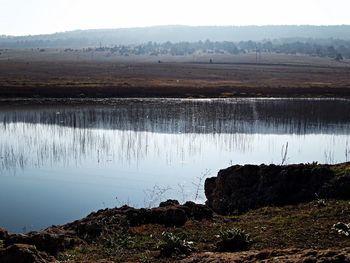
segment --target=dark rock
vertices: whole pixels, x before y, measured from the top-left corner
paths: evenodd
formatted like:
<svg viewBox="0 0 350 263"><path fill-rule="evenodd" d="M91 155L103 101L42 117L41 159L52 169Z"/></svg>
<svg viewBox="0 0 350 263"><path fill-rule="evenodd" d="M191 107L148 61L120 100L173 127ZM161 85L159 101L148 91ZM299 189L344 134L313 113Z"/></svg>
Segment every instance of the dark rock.
<svg viewBox="0 0 350 263"><path fill-rule="evenodd" d="M35 246L24 244L16 244L5 248L7 249L0 250L0 262L5 263L41 263L56 262L56 260L52 257L43 252L39 252L35 247Z"/></svg>
<svg viewBox="0 0 350 263"><path fill-rule="evenodd" d="M127 220L131 226L146 224L161 224L167 226L181 226L185 224L190 217L196 220L211 219L213 218L213 211L209 207L200 204L196 204L192 202L188 202L183 205L171 205L171 201L168 204L157 208L147 209L136 209L128 207L123 208L122 212L126 215Z"/></svg>
<svg viewBox="0 0 350 263"><path fill-rule="evenodd" d="M329 198L350 199L350 175L345 173L340 174L336 174L332 166L326 165L305 164L281 166L273 165L248 165L242 166L238 165L230 167L219 172L217 177L209 178L205 181L205 192L207 199L207 205L219 214L231 214L269 205L284 205L310 201L315 199L316 195L321 198Z"/></svg>
<svg viewBox="0 0 350 263"><path fill-rule="evenodd" d="M188 201L190 202L187 202L182 206L187 207L190 209L190 213L188 216L195 219L196 220L200 221L204 219L209 219L209 220L213 218L213 211L208 206L200 204L198 204Z"/></svg>
<svg viewBox="0 0 350 263"><path fill-rule="evenodd" d="M4 242L5 246L8 246L16 244L23 244L34 245L38 250L46 252L52 255L57 255L61 251L72 248L83 243L79 238L69 236L65 234L56 234L45 232L33 232L26 235L20 234L10 235Z"/></svg>
<svg viewBox="0 0 350 263"><path fill-rule="evenodd" d="M164 224L162 225L169 226L178 226L176 227L182 226L187 222L188 218L185 211L182 209L175 207L169 207L165 209L163 208L152 209L153 214L158 218L157 222L153 222L155 223Z"/></svg>
<svg viewBox="0 0 350 263"><path fill-rule="evenodd" d="M341 197L343 199L350 199L350 175L348 174L343 174L345 175L338 176L325 183L320 190L320 194L321 196L325 196L329 198L337 198Z"/></svg>
<svg viewBox="0 0 350 263"><path fill-rule="evenodd" d="M169 199L169 200L162 202L159 204L159 208L160 207L175 206L180 204L179 203L177 200L173 200Z"/></svg>
<svg viewBox="0 0 350 263"><path fill-rule="evenodd" d="M6 239L9 235L8 231L6 229L2 228L0 228L0 240L2 240Z"/></svg>
<svg viewBox="0 0 350 263"><path fill-rule="evenodd" d="M77 234L82 237L92 239L99 237L102 234L103 230L103 226L97 222L88 222L86 223L82 223L77 226Z"/></svg>
<svg viewBox="0 0 350 263"><path fill-rule="evenodd" d="M169 206L165 207L162 207L150 209L140 209L128 208L123 211L125 214L130 225L131 226L146 224L162 224L166 226L181 226L185 224L188 219L185 209L182 209L176 206Z"/></svg>
<svg viewBox="0 0 350 263"><path fill-rule="evenodd" d="M74 235L87 242L90 243L105 234L114 233L115 231L124 229L128 228L129 224L126 219L125 215L121 214L120 215L121 211L117 209L107 209L92 213L85 218L63 226L63 228L66 232L70 232Z"/></svg>

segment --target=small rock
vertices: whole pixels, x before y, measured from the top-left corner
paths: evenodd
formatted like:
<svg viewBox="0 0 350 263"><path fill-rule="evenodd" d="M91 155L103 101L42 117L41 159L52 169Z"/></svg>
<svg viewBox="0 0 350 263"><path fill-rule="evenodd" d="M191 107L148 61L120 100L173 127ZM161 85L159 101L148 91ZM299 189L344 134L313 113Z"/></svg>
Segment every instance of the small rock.
<svg viewBox="0 0 350 263"><path fill-rule="evenodd" d="M160 203L159 206L159 207L163 207L172 206L179 205L179 202L177 200L173 200L169 199L168 200Z"/></svg>

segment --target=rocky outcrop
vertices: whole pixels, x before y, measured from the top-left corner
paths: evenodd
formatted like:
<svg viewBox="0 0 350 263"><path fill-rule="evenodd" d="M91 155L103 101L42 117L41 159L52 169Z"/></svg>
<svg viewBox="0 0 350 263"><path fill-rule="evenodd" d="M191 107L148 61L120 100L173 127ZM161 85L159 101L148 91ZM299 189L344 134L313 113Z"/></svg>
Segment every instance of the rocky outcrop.
<svg viewBox="0 0 350 263"><path fill-rule="evenodd" d="M175 206L161 207L150 209L137 209L125 206L120 209L120 213L126 216L127 220L131 226L136 226L146 224L159 224L167 226L183 226L187 222L188 218L185 208L179 206Z"/></svg>
<svg viewBox="0 0 350 263"><path fill-rule="evenodd" d="M317 262L350 263L350 248L344 249L335 248L337 249L319 250L304 250L296 249L274 250L252 251L232 253L214 253L210 252L195 254L181 261L183 263L193 263L198 262L209 263L228 263L235 262L239 263L244 262L277 262L275 263L284 262L298 262L302 263L309 262Z"/></svg>
<svg viewBox="0 0 350 263"><path fill-rule="evenodd" d="M4 245L7 247L17 244L26 244L34 246L39 250L55 256L61 251L72 248L76 246L84 243L84 241L70 234L69 234L62 230L61 229L59 234L51 233L47 231L41 232L33 232L25 235L23 234L17 234L9 235L9 237L5 239Z"/></svg>
<svg viewBox="0 0 350 263"><path fill-rule="evenodd" d="M125 206L120 209L122 214L126 215L127 220L131 226L135 226L145 224L159 224L167 226L182 226L186 223L188 219L192 218L196 220L200 221L204 219L213 219L213 211L208 207L204 205L198 204L191 202L187 202L183 205L179 205L178 203L173 200L167 200L169 201L162 202L158 208L146 209L137 209Z"/></svg>
<svg viewBox="0 0 350 263"><path fill-rule="evenodd" d="M146 224L160 224L166 226L182 226L191 218L196 220L213 219L213 211L204 205L196 204L192 202L188 202L183 205L179 205L177 201L173 200L169 200L160 204L160 207L149 209L136 209L128 206L124 206L120 208L106 209L92 213L85 218L62 226L53 226L43 231L37 232L31 232L27 234L9 234L5 229L0 229L0 239L4 240L5 247L9 247L15 244L21 243L35 246L38 250L43 251L51 255L55 256L60 252L87 243L92 243L104 236L112 235L116 233L126 231L129 227L138 226Z"/></svg>
<svg viewBox="0 0 350 263"><path fill-rule="evenodd" d="M201 220L206 219L211 220L213 217L213 210L208 207L208 206L200 204L195 204L194 202L188 201L183 206L188 208L188 217L194 218L194 219L198 221L203 221Z"/></svg>
<svg viewBox="0 0 350 263"><path fill-rule="evenodd" d="M56 262L55 258L52 257L47 255L46 253L38 251L35 246L24 244L16 244L5 248L7 249L0 250L0 262L5 263L49 263Z"/></svg>
<svg viewBox="0 0 350 263"><path fill-rule="evenodd" d="M284 205L310 201L316 198L325 198L350 199L350 164L331 165L304 164L282 166L272 165L236 165L220 171L216 177L208 178L205 183L205 192L207 199L207 205L216 212L223 215L246 211L246 210L271 205Z"/></svg>

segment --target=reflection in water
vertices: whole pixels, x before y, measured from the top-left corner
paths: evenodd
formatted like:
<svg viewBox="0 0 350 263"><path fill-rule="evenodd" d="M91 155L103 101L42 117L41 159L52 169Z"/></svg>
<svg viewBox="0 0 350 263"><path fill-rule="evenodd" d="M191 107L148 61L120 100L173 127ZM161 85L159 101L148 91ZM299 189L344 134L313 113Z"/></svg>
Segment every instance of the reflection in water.
<svg viewBox="0 0 350 263"><path fill-rule="evenodd" d="M116 205L115 196L124 203L128 200L139 207L147 202L144 190L151 189L155 185L170 186L169 197L179 198L178 184L186 185L186 198L193 198L193 181L207 169L213 170L210 176L231 163L279 163L281 159L281 148L284 143L289 142L288 162L334 162L346 160L345 150L350 134L350 102L345 100L263 99L221 100L149 100L116 100L108 101L108 105L72 105L0 106L0 211L10 207L14 212L0 219L0 226L4 226L18 232L25 226L34 229L64 222L81 217L92 210L99 209L102 205L109 206ZM65 212L56 215L52 203L59 204Z"/></svg>
<svg viewBox="0 0 350 263"><path fill-rule="evenodd" d="M232 100L174 100L116 100L112 105L104 106L47 106L43 105L34 107L28 106L3 108L0 112L0 120L3 124L25 122L23 123L56 125L77 128L113 129L168 133L293 133L301 134L319 132L333 133L334 128L346 130L350 122L346 113L350 113L350 104L348 100L340 100L322 99L318 100L298 99L254 99Z"/></svg>

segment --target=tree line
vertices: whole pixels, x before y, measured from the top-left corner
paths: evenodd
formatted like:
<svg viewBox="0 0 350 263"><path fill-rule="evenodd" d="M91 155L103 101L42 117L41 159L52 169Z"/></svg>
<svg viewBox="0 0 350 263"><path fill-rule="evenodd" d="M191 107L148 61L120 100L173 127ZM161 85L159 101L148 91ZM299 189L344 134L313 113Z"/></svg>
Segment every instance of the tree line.
<svg viewBox="0 0 350 263"><path fill-rule="evenodd" d="M345 58L350 59L350 41L344 40L339 40L330 39L326 40L286 40L264 41L259 42L253 41L242 41L238 42L220 41L210 41L210 40L194 42L181 42L175 43L169 42L161 43L149 42L144 44L134 45L118 45L110 47L87 48L85 51L107 51L121 56L138 55L149 55L151 56L166 55L180 56L193 55L200 53L213 54L229 54L233 55L254 52L279 53L286 54L300 54L313 56L333 58L337 60L341 60Z"/></svg>

